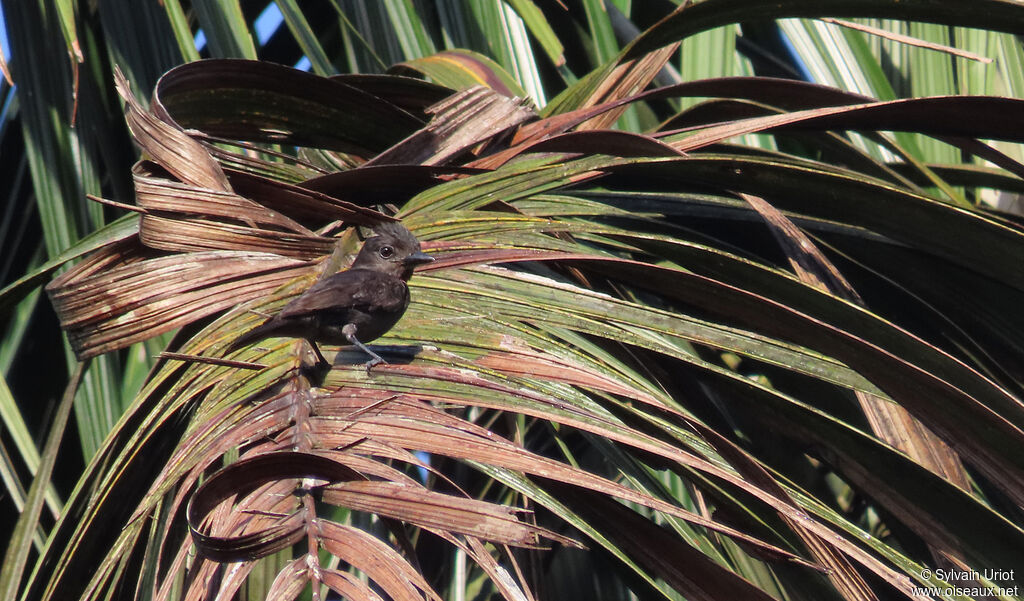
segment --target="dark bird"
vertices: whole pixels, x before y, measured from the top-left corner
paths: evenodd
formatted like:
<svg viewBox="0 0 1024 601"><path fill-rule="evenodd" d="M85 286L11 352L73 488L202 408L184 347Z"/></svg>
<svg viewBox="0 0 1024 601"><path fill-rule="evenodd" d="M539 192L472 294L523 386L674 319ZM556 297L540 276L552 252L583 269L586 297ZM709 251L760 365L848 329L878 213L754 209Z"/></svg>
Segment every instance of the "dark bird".
<svg viewBox="0 0 1024 601"><path fill-rule="evenodd" d="M417 265L434 261L433 257L421 252L419 241L403 226L397 223L385 223L374 228L375 235L367 239L350 268L319 281L284 307L279 313L233 342L228 350L233 350L250 343L272 336L303 338L310 343L321 365L329 365L317 346L317 342L342 345L354 345L372 357L366 364L367 371L384 360L364 344L380 337L392 328L403 315L410 301L408 281Z"/></svg>

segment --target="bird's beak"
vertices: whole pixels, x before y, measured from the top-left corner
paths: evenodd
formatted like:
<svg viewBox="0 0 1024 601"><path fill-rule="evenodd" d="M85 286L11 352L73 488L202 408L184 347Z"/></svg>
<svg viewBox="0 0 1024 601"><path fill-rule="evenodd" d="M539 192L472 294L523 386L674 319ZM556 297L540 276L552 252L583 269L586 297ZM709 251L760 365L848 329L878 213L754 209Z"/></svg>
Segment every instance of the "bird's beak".
<svg viewBox="0 0 1024 601"><path fill-rule="evenodd" d="M417 251L404 258L402 262L404 265L411 266L433 262L435 258L422 252Z"/></svg>

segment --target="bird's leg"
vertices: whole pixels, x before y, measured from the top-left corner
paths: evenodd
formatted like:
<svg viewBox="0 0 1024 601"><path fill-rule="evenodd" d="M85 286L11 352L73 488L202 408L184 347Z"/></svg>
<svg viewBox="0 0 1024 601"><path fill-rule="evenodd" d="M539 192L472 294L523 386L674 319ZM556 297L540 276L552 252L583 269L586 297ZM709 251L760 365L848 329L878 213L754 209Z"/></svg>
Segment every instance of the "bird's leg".
<svg viewBox="0 0 1024 601"><path fill-rule="evenodd" d="M387 362L377 354L371 350L356 338L356 326L353 324L347 324L342 328L342 332L348 341L359 348L373 358L365 364L368 375L374 366L382 363L386 364Z"/></svg>
<svg viewBox="0 0 1024 601"><path fill-rule="evenodd" d="M331 364L326 360L315 341L310 338L306 338L307 341L311 346L318 359L317 365L324 367L329 368Z"/></svg>

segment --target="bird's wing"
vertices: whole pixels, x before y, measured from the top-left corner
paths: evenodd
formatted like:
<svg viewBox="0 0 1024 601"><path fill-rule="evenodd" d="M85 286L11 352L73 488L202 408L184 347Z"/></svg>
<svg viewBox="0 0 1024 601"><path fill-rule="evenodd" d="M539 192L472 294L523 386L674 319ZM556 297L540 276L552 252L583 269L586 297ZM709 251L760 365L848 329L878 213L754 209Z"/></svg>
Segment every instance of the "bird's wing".
<svg viewBox="0 0 1024 601"><path fill-rule="evenodd" d="M401 304L404 300L406 285L401 279L372 270L360 269L352 269L336 274L317 283L282 309L278 316L284 319L290 319L325 311L338 312L358 307L367 307L391 309L391 305Z"/></svg>

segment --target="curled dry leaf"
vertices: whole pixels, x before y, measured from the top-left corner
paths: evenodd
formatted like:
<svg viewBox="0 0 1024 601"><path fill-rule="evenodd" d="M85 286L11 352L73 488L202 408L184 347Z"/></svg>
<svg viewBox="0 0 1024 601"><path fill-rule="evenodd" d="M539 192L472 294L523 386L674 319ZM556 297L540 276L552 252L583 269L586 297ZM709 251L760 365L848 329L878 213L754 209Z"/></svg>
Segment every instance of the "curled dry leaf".
<svg viewBox="0 0 1024 601"><path fill-rule="evenodd" d="M128 82L118 68L115 73L115 81L118 92L127 105L126 118L135 139L156 162L183 182L200 187L223 191L230 191L230 186L222 169L201 144L194 140L178 127L160 120L144 109L131 92Z"/></svg>

